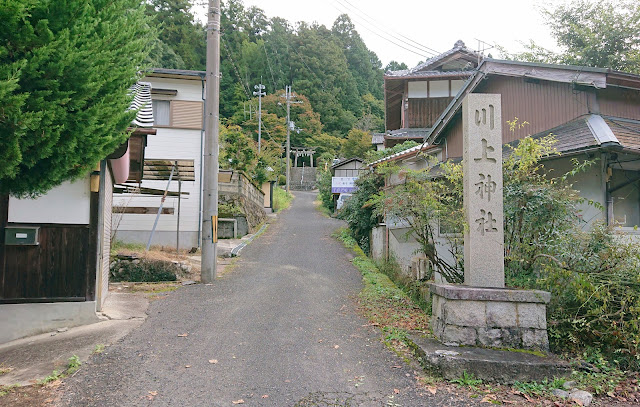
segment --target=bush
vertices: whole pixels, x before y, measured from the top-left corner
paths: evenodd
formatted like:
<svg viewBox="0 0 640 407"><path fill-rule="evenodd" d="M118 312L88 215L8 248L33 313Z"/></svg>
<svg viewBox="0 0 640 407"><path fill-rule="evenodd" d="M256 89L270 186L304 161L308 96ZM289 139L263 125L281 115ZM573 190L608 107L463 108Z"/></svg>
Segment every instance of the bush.
<svg viewBox="0 0 640 407"><path fill-rule="evenodd" d="M588 232L575 232L564 239L564 247L557 256L540 256L536 268L540 276L528 286L549 291L553 294L548 309L550 323L548 328L551 345L556 350L567 350L576 352L585 346L596 347L606 356L618 362L622 367L637 370L640 366L640 250L631 238L618 235L602 224Z"/></svg>
<svg viewBox="0 0 640 407"><path fill-rule="evenodd" d="M317 183L318 193L318 197L323 207L329 210L330 213L333 213L335 209L335 203L333 199L332 188L332 176L330 170L324 171L318 171L318 178Z"/></svg>
<svg viewBox="0 0 640 407"><path fill-rule="evenodd" d="M371 200L384 185L384 176L378 173L372 172L361 173L355 184L357 189L350 199L346 203L341 212L339 217L347 222L350 230L357 243L365 253L369 253L370 249L370 233L373 227L379 223L379 219L374 204Z"/></svg>
<svg viewBox="0 0 640 407"><path fill-rule="evenodd" d="M129 261L116 261L112 263L110 280L116 282L122 281L133 282L152 282L173 281L177 281L177 275L180 271L180 267L170 262L157 260L137 259Z"/></svg>

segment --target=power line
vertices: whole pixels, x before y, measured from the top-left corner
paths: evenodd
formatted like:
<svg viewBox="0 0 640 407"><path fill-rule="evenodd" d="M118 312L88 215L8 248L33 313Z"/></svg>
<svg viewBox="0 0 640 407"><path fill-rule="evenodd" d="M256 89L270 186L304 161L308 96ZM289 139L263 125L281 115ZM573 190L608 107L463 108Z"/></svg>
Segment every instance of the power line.
<svg viewBox="0 0 640 407"><path fill-rule="evenodd" d="M265 42L263 39L262 43L265 54L272 79L272 84L273 82L274 87L273 91L276 91L277 88L275 79L268 54L266 48Z"/></svg>
<svg viewBox="0 0 640 407"><path fill-rule="evenodd" d="M384 25L366 13L362 11L348 0L337 0L341 4L348 9L349 7L342 4L342 1L350 6L356 13L360 13L362 18L368 21L382 31L388 34L397 40L402 41L406 43L405 40L414 43L413 47L420 48L427 52L433 53L434 55L438 55L442 53L409 38L396 31L388 31L384 29ZM410 43L406 45L412 46ZM394 35L397 34L398 36Z"/></svg>
<svg viewBox="0 0 640 407"><path fill-rule="evenodd" d="M362 28L368 31L382 39L389 42L398 47L415 54L420 56L428 58L432 56L433 52L426 53L417 49L416 47L412 47L415 49L406 48L412 46L403 41L404 46L391 39L380 34L376 31L367 27L366 25L361 25L361 29ZM332 2L332 6L342 13L346 11L336 6L336 2L337 1ZM346 12L350 11L347 8Z"/></svg>
<svg viewBox="0 0 640 407"><path fill-rule="evenodd" d="M250 94L249 88L249 84L242 81L242 78L239 72L238 68L226 43L226 41L223 36L220 36L222 40L223 41L221 41L228 56L231 62L237 77L239 81L243 87L244 92L247 98L247 100L251 99Z"/></svg>

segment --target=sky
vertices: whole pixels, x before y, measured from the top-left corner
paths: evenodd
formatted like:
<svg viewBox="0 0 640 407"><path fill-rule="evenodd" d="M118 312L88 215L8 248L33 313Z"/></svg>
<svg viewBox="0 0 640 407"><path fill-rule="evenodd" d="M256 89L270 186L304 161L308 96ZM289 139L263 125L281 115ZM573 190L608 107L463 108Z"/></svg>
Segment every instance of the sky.
<svg viewBox="0 0 640 407"><path fill-rule="evenodd" d="M480 50L498 44L511 52L522 51L521 42L528 42L531 38L538 44L551 49L557 49L540 12L540 6L565 3L567 0L489 0L481 1L459 0L396 0L392 1L368 0L243 0L245 7L256 6L264 10L268 18L279 16L293 23L303 21L310 23L316 22L330 28L337 17L344 13L349 15L368 48L376 53L384 65L393 60L406 63L410 68L434 54L434 50L439 53L451 49L457 40L462 40L469 49ZM193 10L199 18L204 19L206 15L206 7L200 6ZM494 58L499 56L496 49L488 49L485 54L491 53Z"/></svg>

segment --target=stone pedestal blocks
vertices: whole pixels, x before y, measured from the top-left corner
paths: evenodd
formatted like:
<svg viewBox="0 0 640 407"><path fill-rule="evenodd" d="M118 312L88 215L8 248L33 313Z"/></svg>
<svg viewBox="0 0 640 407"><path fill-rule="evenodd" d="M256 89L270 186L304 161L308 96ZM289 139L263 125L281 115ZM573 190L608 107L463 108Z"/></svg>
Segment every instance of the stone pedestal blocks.
<svg viewBox="0 0 640 407"><path fill-rule="evenodd" d="M434 335L444 344L458 346L462 345L548 350L548 342L546 318L546 305L550 299L549 292L511 289L483 288L442 284L431 284L430 290L433 295L432 310L432 327Z"/></svg>

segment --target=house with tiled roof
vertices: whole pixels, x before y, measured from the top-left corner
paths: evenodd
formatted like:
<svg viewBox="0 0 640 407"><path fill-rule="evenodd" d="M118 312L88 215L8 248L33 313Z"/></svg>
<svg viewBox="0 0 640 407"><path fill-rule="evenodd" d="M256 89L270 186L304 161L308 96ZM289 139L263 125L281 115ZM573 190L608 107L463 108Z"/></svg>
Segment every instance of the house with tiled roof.
<svg viewBox="0 0 640 407"><path fill-rule="evenodd" d="M384 148L389 148L409 140L421 142L433 126L436 120L462 88L463 84L472 74L482 59L481 55L466 47L463 41L457 41L452 49L428 60L411 69L386 72L384 76L385 116Z"/></svg>
<svg viewBox="0 0 640 407"><path fill-rule="evenodd" d="M555 147L560 154L547 159L544 166L561 174L571 168L573 158L597 161L585 172L577 175L573 180L573 186L581 196L599 205L585 205L581 208L582 226L588 228L598 221L602 221L629 235L637 235L640 225L640 76L601 68L508 61L486 58L469 71L457 94L448 98L447 105L436 118L425 122L422 144L369 164L374 167L384 162L394 162L409 168L418 169L427 167L426 156L430 155L441 161L460 160L462 156L462 100L470 93L500 94L502 102L502 133L503 145L514 144L526 136L540 137L552 134L558 139ZM388 222L380 226L385 232L375 231L376 235L386 237L375 242L374 252L394 256L406 271L411 269L417 244L406 236L408 228ZM387 125L398 126L412 125L404 119L411 110L412 97L394 98L387 96ZM511 130L505 121L516 119L529 125ZM399 100L404 101L397 113ZM401 94L402 85L395 87Z"/></svg>
<svg viewBox="0 0 640 407"><path fill-rule="evenodd" d="M76 326L100 321L96 312L101 311L108 292L111 240L111 219L114 184L126 182L141 182L147 137L154 134L150 82L139 82L130 89L134 96L129 109L138 111L129 128L130 137L112 153L101 161L94 170L77 180L65 182L36 198L0 197L0 327L0 344L19 338L50 331L60 328Z"/></svg>

